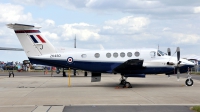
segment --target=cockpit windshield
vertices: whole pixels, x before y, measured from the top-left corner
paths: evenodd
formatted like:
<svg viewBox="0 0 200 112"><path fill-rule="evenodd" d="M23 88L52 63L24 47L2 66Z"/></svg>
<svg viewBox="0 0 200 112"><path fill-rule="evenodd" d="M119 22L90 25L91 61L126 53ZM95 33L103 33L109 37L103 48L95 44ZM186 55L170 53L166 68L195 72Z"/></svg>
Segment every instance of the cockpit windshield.
<svg viewBox="0 0 200 112"><path fill-rule="evenodd" d="M160 56L165 56L167 54L163 52L159 50L158 50L157 55Z"/></svg>

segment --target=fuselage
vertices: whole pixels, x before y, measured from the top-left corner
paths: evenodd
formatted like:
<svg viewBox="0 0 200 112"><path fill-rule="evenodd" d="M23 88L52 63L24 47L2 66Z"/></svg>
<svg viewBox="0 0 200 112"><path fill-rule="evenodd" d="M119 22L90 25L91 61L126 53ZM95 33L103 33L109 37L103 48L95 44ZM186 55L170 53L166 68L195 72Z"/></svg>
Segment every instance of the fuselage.
<svg viewBox="0 0 200 112"><path fill-rule="evenodd" d="M135 74L151 74L166 73L170 73L174 71L174 67L176 66L177 61L176 57L167 56L162 52L156 49L147 49L143 48L145 49L131 49L111 50L89 50L76 52L75 48L73 52L60 53L46 54L47 55L29 57L29 58L32 63L49 65L51 66L64 67L68 67L76 69L79 69L87 71L105 73L111 73L115 72L114 69L128 60L135 59L143 60L143 68L139 69L137 69L133 68L122 72L125 72ZM184 59L181 59L180 67L183 68L180 72L184 72L186 71L188 67L193 67L194 65L193 63ZM173 65L168 65L167 62L171 62L176 63Z"/></svg>

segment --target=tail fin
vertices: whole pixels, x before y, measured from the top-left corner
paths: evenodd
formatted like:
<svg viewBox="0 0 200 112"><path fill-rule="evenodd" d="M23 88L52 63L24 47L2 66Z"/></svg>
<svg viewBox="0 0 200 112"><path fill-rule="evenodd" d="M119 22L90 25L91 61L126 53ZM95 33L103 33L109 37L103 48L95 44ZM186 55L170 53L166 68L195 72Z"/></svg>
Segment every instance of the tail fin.
<svg viewBox="0 0 200 112"><path fill-rule="evenodd" d="M7 24L8 27L12 29L14 29L15 32L21 44L24 49L25 52L28 57L34 56L38 56L46 54L55 53L56 53L56 49L54 47L46 38L42 36L40 31L38 30L42 27L36 27L32 25L16 24L16 23L14 24Z"/></svg>

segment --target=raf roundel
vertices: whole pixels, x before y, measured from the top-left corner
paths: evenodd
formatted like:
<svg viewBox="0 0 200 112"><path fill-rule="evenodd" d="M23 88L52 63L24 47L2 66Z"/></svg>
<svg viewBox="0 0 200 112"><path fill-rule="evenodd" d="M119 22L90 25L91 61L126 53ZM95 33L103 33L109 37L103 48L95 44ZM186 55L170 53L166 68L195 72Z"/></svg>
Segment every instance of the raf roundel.
<svg viewBox="0 0 200 112"><path fill-rule="evenodd" d="M73 63L73 58L72 57L68 57L67 60L68 63L71 64Z"/></svg>

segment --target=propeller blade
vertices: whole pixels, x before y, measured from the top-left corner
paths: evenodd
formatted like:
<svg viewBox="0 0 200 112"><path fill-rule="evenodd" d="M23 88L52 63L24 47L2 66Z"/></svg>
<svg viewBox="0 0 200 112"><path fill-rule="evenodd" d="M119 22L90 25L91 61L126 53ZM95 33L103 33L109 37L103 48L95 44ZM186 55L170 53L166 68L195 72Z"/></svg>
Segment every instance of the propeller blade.
<svg viewBox="0 0 200 112"><path fill-rule="evenodd" d="M180 69L179 64L181 63L180 58L180 48L178 46L176 51L177 53L177 62L178 60L177 65L177 78L179 82L180 73Z"/></svg>
<svg viewBox="0 0 200 112"><path fill-rule="evenodd" d="M169 47L167 50L168 56L171 56L171 51Z"/></svg>
<svg viewBox="0 0 200 112"><path fill-rule="evenodd" d="M179 81L180 74L180 70L178 66L177 68L177 78Z"/></svg>
<svg viewBox="0 0 200 112"><path fill-rule="evenodd" d="M176 52L177 50L177 59L179 62L180 58L180 48L178 46Z"/></svg>

